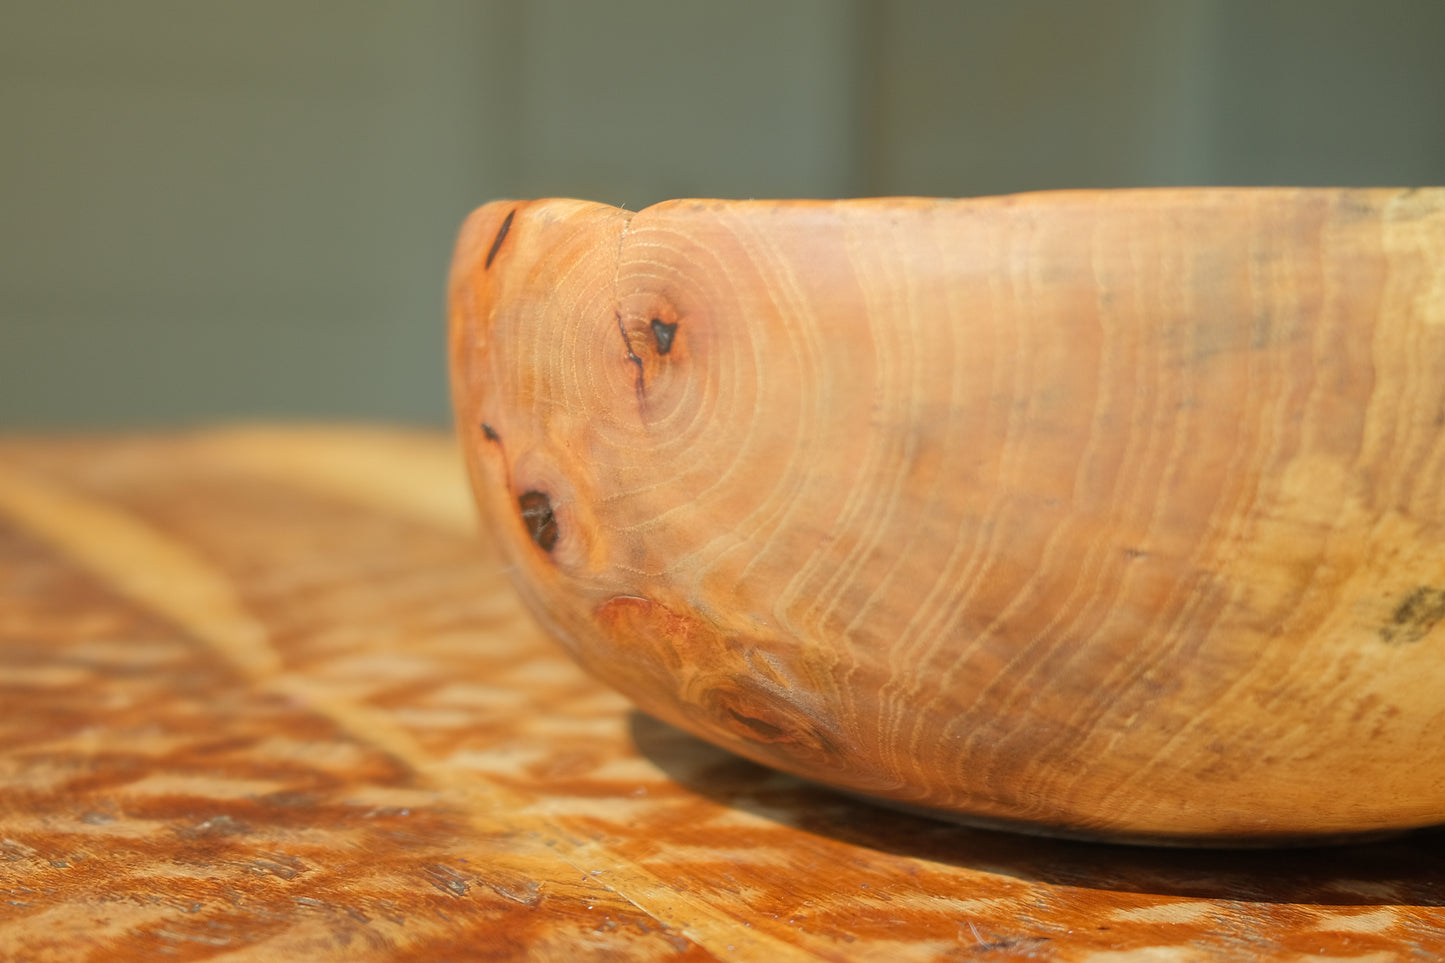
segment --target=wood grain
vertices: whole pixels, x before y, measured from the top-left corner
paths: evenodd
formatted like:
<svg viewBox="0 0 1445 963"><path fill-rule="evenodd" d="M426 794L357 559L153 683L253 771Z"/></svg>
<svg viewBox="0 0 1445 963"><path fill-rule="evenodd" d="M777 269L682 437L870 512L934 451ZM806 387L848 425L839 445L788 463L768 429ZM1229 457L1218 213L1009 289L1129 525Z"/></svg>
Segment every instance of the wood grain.
<svg viewBox="0 0 1445 963"><path fill-rule="evenodd" d="M457 450L441 437L374 430L234 429L158 438L0 441L0 959L22 961L223 960L921 960L1434 960L1445 952L1445 835L1433 832L1373 845L1272 854L1195 852L1090 845L974 830L878 809L742 760L633 711L622 697L587 677L534 626L515 598L493 540L476 538Z"/></svg>
<svg viewBox="0 0 1445 963"><path fill-rule="evenodd" d="M456 411L478 497L531 609L584 665L654 715L759 762L856 792L969 820L1089 836L1247 844L1418 827L1445 817L1445 190L1219 190L1054 193L966 201L670 202L636 213L576 201L500 202L477 211L462 233L453 270L451 350Z"/></svg>

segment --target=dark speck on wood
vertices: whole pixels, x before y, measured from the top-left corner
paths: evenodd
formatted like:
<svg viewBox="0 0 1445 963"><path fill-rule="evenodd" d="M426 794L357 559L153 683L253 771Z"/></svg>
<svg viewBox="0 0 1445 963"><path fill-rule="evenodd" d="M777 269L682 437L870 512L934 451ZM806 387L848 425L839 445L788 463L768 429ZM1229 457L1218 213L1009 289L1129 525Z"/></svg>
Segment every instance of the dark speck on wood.
<svg viewBox="0 0 1445 963"><path fill-rule="evenodd" d="M1394 644L1411 644L1423 640L1440 620L1445 617L1445 590L1422 585L1410 593L1395 609L1390 620L1380 630L1381 638L1386 642Z"/></svg>
<svg viewBox="0 0 1445 963"><path fill-rule="evenodd" d="M670 352L678 326L677 322L667 323L655 317L650 323L651 328L659 355L665 355Z"/></svg>
<svg viewBox="0 0 1445 963"><path fill-rule="evenodd" d="M552 551L560 534L557 522L548 496L543 492L532 490L522 494L518 500L521 515L530 537L539 547L548 552Z"/></svg>
<svg viewBox="0 0 1445 963"><path fill-rule="evenodd" d="M511 227L516 211L512 210L507 214L500 227L488 252L485 263L485 268L490 268L500 249Z"/></svg>

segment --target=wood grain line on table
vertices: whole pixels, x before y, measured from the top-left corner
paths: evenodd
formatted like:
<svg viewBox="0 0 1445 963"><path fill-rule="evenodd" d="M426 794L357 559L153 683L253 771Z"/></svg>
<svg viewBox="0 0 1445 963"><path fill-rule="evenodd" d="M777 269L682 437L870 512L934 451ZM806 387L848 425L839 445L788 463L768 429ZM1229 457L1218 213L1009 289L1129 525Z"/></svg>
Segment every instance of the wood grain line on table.
<svg viewBox="0 0 1445 963"><path fill-rule="evenodd" d="M0 512L139 604L175 622L233 668L248 684L284 695L323 715L351 736L391 756L461 805L473 827L484 833L531 831L547 842L538 846L571 870L590 877L589 867L609 873L606 887L667 928L678 931L708 951L723 957L806 961L836 957L836 950L824 942L806 949L740 924L737 918L671 886L647 870L573 829L564 816L548 814L525 794L453 768L430 756L389 714L335 696L301 676L286 672L264 624L247 610L224 573L191 548L132 515L89 494L76 493L12 467L0 466ZM397 505L451 528L446 512L425 508L426 498L393 501L384 483L369 491L362 481L349 490L379 505ZM301 487L330 489L327 479L345 479L315 468L322 462L298 459L296 475L276 470L275 478L302 477ZM409 463L391 458L394 478L403 477ZM411 465L422 477L436 468L423 459ZM367 477L362 465L351 463L359 478Z"/></svg>
<svg viewBox="0 0 1445 963"><path fill-rule="evenodd" d="M267 628L241 605L227 579L185 546L154 531L142 521L91 498L70 493L8 467L0 466L0 508L20 525L51 544L131 598L160 613L194 634L250 682L261 682L279 674L282 660L270 644Z"/></svg>
<svg viewBox="0 0 1445 963"><path fill-rule="evenodd" d="M361 505L394 516L399 515L437 529L470 535L478 529L478 516L466 481L463 458L456 445L443 435L430 436L411 431L364 428L272 428L241 426L210 430L187 440L187 447L209 463L239 473Z"/></svg>

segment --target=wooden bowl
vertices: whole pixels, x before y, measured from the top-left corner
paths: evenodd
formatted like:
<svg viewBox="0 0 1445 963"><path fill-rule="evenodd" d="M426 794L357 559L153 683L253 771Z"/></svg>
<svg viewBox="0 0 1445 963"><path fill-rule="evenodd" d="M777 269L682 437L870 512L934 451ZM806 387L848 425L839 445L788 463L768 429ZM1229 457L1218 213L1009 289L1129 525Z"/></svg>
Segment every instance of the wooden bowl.
<svg viewBox="0 0 1445 963"><path fill-rule="evenodd" d="M1140 842L1273 843L1406 829L1445 819L1445 190L1185 189L1050 193L970 200L672 201L636 213L574 200L490 203L463 227L451 276L450 353L457 420L479 504L509 551L516 583L533 611L582 664L654 715L756 761L843 789L973 823Z"/></svg>

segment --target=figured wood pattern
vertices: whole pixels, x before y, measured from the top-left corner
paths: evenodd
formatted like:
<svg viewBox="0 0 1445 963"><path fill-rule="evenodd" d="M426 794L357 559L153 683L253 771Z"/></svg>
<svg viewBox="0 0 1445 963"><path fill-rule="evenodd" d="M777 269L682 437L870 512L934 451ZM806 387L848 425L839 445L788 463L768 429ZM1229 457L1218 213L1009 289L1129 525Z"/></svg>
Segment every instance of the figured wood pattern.
<svg viewBox="0 0 1445 963"><path fill-rule="evenodd" d="M442 438L376 430L225 430L166 438L0 441L0 960L631 960L835 960L1433 960L1445 951L1445 835L1433 832L1366 846L1270 853L1158 850L1064 842L975 830L881 810L744 761L633 711L622 697L582 674L520 609L492 541L477 537L456 451Z"/></svg>
<svg viewBox="0 0 1445 963"><path fill-rule="evenodd" d="M1445 190L1232 190L1056 193L963 201L670 202L635 213L577 201L499 202L477 211L462 234L452 277L452 357L456 410L479 499L533 611L588 669L658 716L758 761L844 788L968 819L1092 836L1249 842L1415 827L1445 818Z"/></svg>

